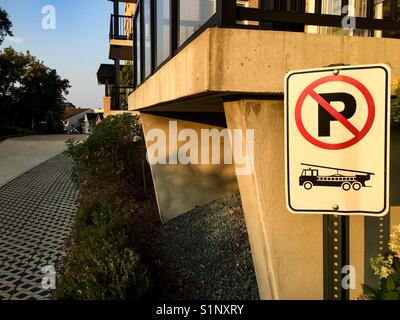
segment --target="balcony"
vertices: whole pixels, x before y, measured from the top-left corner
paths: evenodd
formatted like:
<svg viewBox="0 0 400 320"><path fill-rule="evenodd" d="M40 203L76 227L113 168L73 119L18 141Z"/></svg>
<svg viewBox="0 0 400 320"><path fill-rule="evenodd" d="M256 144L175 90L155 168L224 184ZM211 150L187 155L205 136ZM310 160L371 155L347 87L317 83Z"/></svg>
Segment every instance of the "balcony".
<svg viewBox="0 0 400 320"><path fill-rule="evenodd" d="M112 86L110 91L111 97L111 111L123 111L128 110L128 96L134 91L133 87L120 87Z"/></svg>
<svg viewBox="0 0 400 320"><path fill-rule="evenodd" d="M347 17L342 11L342 7L351 3L345 0L319 0L309 1L303 0L281 1L255 1L217 0L175 0L162 2L146 0L138 0L136 13L133 20L134 31L134 60L136 65L135 78L135 88L139 87L163 66L208 29L213 27L255 30L268 30L297 32L330 35L400 38L400 1L383 1L355 0L356 8L356 29L345 28L343 23Z"/></svg>
<svg viewBox="0 0 400 320"><path fill-rule="evenodd" d="M132 28L133 19L131 16L117 15L111 15L110 24L110 34L109 32L110 47L109 58L112 59L129 60L133 60L133 26Z"/></svg>

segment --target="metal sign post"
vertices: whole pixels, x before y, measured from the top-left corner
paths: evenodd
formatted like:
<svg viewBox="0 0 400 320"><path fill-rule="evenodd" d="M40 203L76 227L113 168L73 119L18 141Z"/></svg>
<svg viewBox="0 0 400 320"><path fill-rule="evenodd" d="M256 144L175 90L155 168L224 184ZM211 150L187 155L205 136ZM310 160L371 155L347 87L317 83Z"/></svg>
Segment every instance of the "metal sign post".
<svg viewBox="0 0 400 320"><path fill-rule="evenodd" d="M344 289L342 284L343 278L343 267L349 265L349 218L344 216L339 216L325 215L323 218L323 241L324 249L323 247L324 259L324 300L349 300L349 291Z"/></svg>

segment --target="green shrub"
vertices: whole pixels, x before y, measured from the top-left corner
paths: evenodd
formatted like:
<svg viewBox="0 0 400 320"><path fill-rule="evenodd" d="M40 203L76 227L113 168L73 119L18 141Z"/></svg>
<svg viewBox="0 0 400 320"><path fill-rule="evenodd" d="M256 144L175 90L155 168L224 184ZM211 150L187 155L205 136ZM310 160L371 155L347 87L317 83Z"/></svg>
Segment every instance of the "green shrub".
<svg viewBox="0 0 400 320"><path fill-rule="evenodd" d="M366 285L363 285L363 294L362 299L369 300L400 300L400 225L394 228L394 231L391 235L389 245L389 251L383 255L379 255L370 260L370 264L375 274L380 280L379 288L372 288Z"/></svg>
<svg viewBox="0 0 400 320"><path fill-rule="evenodd" d="M84 199L79 208L75 220L75 240L78 242L96 243L105 239L109 239L113 241L114 247L120 250L127 246L133 245L133 237L128 235L133 235L134 229L122 215L121 217L121 213L114 209L112 205L105 201L99 200Z"/></svg>
<svg viewBox="0 0 400 320"><path fill-rule="evenodd" d="M75 159L77 173L82 179L86 176L97 176L112 177L129 181L135 181L140 175L140 170L133 165L133 159L138 156L141 156L139 147L143 146L143 138L142 129L139 117L128 114L123 115L108 117L100 124L94 128L91 134L85 142L80 144L76 144L70 139L67 153Z"/></svg>
<svg viewBox="0 0 400 320"><path fill-rule="evenodd" d="M37 132L30 130L26 129L12 126L7 126L5 127L0 127L0 135L25 135L34 134Z"/></svg>
<svg viewBox="0 0 400 320"><path fill-rule="evenodd" d="M142 263L137 253L132 250L133 244L132 228L126 218L108 204L100 200L85 200L81 205L77 213L72 247L67 256L62 274L58 280L54 298L64 300L74 299L83 300L109 300L142 299L149 294L151 287L149 273L147 269Z"/></svg>
<svg viewBox="0 0 400 320"><path fill-rule="evenodd" d="M400 83L397 79L396 81L394 81L392 88L395 94L395 96L392 100L391 120L392 125L399 127L400 127Z"/></svg>

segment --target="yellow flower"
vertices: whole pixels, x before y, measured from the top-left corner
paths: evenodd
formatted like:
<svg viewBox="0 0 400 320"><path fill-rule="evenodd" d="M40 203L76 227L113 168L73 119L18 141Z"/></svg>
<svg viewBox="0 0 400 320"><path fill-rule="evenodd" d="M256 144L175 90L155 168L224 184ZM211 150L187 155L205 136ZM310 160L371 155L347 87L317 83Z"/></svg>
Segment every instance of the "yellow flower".
<svg viewBox="0 0 400 320"><path fill-rule="evenodd" d="M393 265L393 256L389 255L386 259L383 255L379 254L376 258L371 258L370 263L371 267L373 270L375 275L382 279L385 279L395 272L395 270L392 265Z"/></svg>
<svg viewBox="0 0 400 320"><path fill-rule="evenodd" d="M390 237L389 248L394 254L397 258L400 258L400 225L394 227L394 230Z"/></svg>
<svg viewBox="0 0 400 320"><path fill-rule="evenodd" d="M358 299L359 300L374 300L376 299L374 295L372 294L365 294L365 293L361 295Z"/></svg>
<svg viewBox="0 0 400 320"><path fill-rule="evenodd" d="M400 90L400 81L398 80L394 80L392 86L392 90L396 92L399 90Z"/></svg>

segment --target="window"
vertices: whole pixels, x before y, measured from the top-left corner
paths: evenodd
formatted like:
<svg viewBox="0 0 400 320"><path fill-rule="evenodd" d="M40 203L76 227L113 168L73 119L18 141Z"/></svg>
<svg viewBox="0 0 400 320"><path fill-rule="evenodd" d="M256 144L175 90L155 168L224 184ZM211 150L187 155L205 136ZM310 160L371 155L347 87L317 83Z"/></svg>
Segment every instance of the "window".
<svg viewBox="0 0 400 320"><path fill-rule="evenodd" d="M216 0L186 0L184 1L180 1L179 20L179 45L182 45L186 40L209 20L216 12Z"/></svg>
<svg viewBox="0 0 400 320"><path fill-rule="evenodd" d="M354 30L346 28L319 27L318 26L319 33L327 34L346 35L360 35L358 36L368 35L368 32L365 30L357 30L359 29ZM337 15L341 15L343 7L342 6L342 0L323 0L322 3L321 14ZM357 17L367 17L367 5L369 0L349 0L348 3L350 7L354 8L354 13L351 15L355 15ZM350 14L353 12L349 12Z"/></svg>
<svg viewBox="0 0 400 320"><path fill-rule="evenodd" d="M376 17L390 20L395 19L399 19L400 15L400 0L394 1L389 0L386 0L378 2L375 6L375 15ZM378 36L382 36L389 37L398 38L400 37L400 33L395 31L378 31Z"/></svg>
<svg viewBox="0 0 400 320"><path fill-rule="evenodd" d="M237 6L244 7L249 7L249 3L248 1L244 1L238 0L237 2ZM248 25L249 23L250 22L245 20L243 21L237 21L237 24Z"/></svg>
<svg viewBox="0 0 400 320"><path fill-rule="evenodd" d="M144 69L144 78L148 77L151 73L152 71L151 50L151 13L150 0L144 0L143 4L144 6L144 64L145 62Z"/></svg>
<svg viewBox="0 0 400 320"><path fill-rule="evenodd" d="M141 84L141 23L140 25L141 16L140 11L137 15L136 26L136 74L137 82L136 84L137 86Z"/></svg>
<svg viewBox="0 0 400 320"><path fill-rule="evenodd" d="M170 1L162 0L157 0L156 13L156 19L157 31L156 29L157 46L156 63L157 67L163 63L170 55L170 42L171 40L170 35L171 25L170 27L171 22L170 17Z"/></svg>
<svg viewBox="0 0 400 320"><path fill-rule="evenodd" d="M342 11L342 0L324 0L326 1L322 1L321 13L323 14L336 15L341 15ZM344 35L348 33L348 30L340 28L323 27L319 27L319 33L328 34L339 34ZM349 3L350 5L350 0Z"/></svg>

